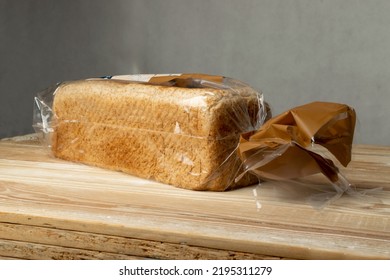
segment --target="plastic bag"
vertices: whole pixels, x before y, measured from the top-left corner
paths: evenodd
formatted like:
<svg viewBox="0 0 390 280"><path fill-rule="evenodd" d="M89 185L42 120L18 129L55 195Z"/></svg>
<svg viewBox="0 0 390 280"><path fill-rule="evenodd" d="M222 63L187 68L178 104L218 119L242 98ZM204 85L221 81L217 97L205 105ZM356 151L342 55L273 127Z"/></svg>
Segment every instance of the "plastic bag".
<svg viewBox="0 0 390 280"><path fill-rule="evenodd" d="M127 75L66 82L55 85L38 94L35 99L34 128L41 136L43 142L55 156L63 159L121 171L144 178L193 190L203 190L222 191L255 184L264 181L277 181L280 188L290 190L305 186L307 190L313 190L308 197L313 205L322 207L334 201L346 192L356 197L360 196L335 164L339 161L346 166L350 160L356 112L348 106L341 104L316 102L293 109L272 119L269 107L264 100L262 93L235 79L199 74L167 75ZM317 184L310 181L311 176L321 173L329 180L326 184ZM257 186L254 193L257 198Z"/></svg>
<svg viewBox="0 0 390 280"><path fill-rule="evenodd" d="M241 134L257 130L264 122L267 116L267 110L262 93L237 80L224 77L199 74L183 74L179 75L131 75L63 82L40 93L35 97L34 126L44 143L55 156L63 159L121 171L144 178L150 179L188 189L221 191L232 188L257 183L257 177L248 173L239 180L235 180L236 175L242 171L241 162L236 152Z"/></svg>

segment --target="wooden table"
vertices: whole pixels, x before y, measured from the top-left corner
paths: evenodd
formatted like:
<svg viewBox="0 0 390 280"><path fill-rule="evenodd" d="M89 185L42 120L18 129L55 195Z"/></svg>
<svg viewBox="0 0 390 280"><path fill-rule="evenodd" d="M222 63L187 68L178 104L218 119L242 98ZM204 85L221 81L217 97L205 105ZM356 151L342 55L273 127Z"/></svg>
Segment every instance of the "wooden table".
<svg viewBox="0 0 390 280"><path fill-rule="evenodd" d="M372 193L372 197L357 198L346 195L320 211L305 201L309 196L319 192L306 187L271 182L222 193L189 191L141 179L124 174L60 160L52 157L41 146L34 137L34 135L0 141L0 259L137 259L141 258L168 259L271 259L289 258L304 259L390 259L390 147L354 146L353 161L344 173L359 189L366 190L382 187Z"/></svg>

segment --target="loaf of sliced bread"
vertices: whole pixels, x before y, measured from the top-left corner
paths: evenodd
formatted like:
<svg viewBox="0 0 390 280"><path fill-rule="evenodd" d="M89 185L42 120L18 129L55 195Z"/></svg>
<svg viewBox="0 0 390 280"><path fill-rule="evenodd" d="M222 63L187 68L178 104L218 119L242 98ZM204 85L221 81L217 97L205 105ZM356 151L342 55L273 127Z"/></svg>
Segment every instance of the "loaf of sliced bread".
<svg viewBox="0 0 390 280"><path fill-rule="evenodd" d="M250 87L231 79L226 79L220 84L212 82L210 86L204 86L184 87L172 85L144 83L109 79L84 80L61 83L54 93L53 112L55 117L53 121L52 152L58 158L125 172L137 176L188 189L222 191L228 189L255 183L258 179L249 173L238 182L234 182L235 175L240 172L241 164L236 152L240 134L255 130L264 118L264 109L261 94Z"/></svg>

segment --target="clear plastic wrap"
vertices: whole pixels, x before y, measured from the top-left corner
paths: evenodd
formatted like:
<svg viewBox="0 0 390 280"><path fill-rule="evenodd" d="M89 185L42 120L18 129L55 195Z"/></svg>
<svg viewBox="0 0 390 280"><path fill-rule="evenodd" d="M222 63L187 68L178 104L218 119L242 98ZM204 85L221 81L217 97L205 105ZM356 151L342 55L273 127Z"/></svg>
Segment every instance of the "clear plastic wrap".
<svg viewBox="0 0 390 280"><path fill-rule="evenodd" d="M242 176L240 180L234 180L241 171L241 162L236 152L241 134L257 130L265 121L267 114L262 93L237 80L225 77L196 74L183 74L179 75L132 75L63 82L40 93L35 97L34 127L45 144L55 156L63 159L121 171L144 178L189 189L222 191L228 189L257 183L257 177L249 173Z"/></svg>
<svg viewBox="0 0 390 280"><path fill-rule="evenodd" d="M256 184L262 181L277 181L280 189L287 189L286 194L304 185L310 194L308 198L314 206L323 206L333 201L346 192L357 197L361 196L344 176L336 165L337 161L345 166L350 162L355 120L355 111L347 105L332 103L316 102L295 108L271 119L269 107L264 101L262 93L235 79L201 74L174 74L170 75L132 75L108 77L74 81L60 83L41 92L35 97L34 128L53 155L59 158L125 172L140 177L188 189L220 191ZM312 177L322 173L329 181L325 184L318 184L319 180L310 181ZM254 196L259 195L255 186Z"/></svg>

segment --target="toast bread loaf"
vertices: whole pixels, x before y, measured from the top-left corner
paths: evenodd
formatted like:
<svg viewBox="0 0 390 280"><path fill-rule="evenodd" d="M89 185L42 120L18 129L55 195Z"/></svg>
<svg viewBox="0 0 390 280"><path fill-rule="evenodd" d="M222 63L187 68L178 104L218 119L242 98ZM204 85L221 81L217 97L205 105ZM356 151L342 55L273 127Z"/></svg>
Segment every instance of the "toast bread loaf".
<svg viewBox="0 0 390 280"><path fill-rule="evenodd" d="M188 88L111 80L84 80L61 84L55 91L53 104L54 120L52 142L52 153L59 158L125 172L133 175L192 190L209 190L220 191L257 182L257 178L250 174L246 175L236 184L233 179L240 168L240 161L235 151L237 147L240 134L253 130L258 121L260 107L259 94L249 87L240 87L235 90L223 88Z"/></svg>

